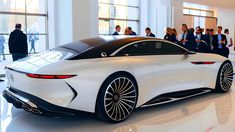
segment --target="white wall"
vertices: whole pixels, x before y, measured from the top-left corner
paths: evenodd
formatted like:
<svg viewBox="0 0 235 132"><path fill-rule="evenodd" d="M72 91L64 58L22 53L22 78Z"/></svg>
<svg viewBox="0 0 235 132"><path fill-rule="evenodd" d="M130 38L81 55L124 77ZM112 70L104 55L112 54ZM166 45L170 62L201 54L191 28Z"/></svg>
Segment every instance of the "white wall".
<svg viewBox="0 0 235 132"><path fill-rule="evenodd" d="M58 46L64 44L87 38L93 37L97 37L98 35L98 1L94 0L49 0L48 3L48 27L49 47L47 48L53 48Z"/></svg>
<svg viewBox="0 0 235 132"><path fill-rule="evenodd" d="M222 26L224 29L227 28L230 30L230 35L234 38L235 33L234 35L235 29L234 31L235 27L235 9L229 9L219 8L218 11L218 25Z"/></svg>
<svg viewBox="0 0 235 132"><path fill-rule="evenodd" d="M73 41L75 41L92 37L97 37L98 35L98 1L96 0L73 0L73 7L72 5L73 11Z"/></svg>
<svg viewBox="0 0 235 132"><path fill-rule="evenodd" d="M152 26L151 28L148 22L149 22L149 18L148 9L147 11L149 4L148 0L140 0L140 19L139 17L140 21L139 30L141 36L145 36L146 35L145 33L145 29L146 27L150 27L152 30Z"/></svg>
<svg viewBox="0 0 235 132"><path fill-rule="evenodd" d="M72 42L73 40L73 26L72 17L73 19L72 12L72 0L55 0L54 3L54 21L55 45L56 46L63 44ZM53 23L51 23L50 26L53 26ZM52 17L51 19L53 19Z"/></svg>
<svg viewBox="0 0 235 132"><path fill-rule="evenodd" d="M171 26L171 1L169 0L141 0L141 9L140 22L141 24L140 29L142 37L144 34L145 36L145 29L146 27L150 27L151 28L153 33L159 38L163 38L165 34L165 33L164 29L169 26Z"/></svg>

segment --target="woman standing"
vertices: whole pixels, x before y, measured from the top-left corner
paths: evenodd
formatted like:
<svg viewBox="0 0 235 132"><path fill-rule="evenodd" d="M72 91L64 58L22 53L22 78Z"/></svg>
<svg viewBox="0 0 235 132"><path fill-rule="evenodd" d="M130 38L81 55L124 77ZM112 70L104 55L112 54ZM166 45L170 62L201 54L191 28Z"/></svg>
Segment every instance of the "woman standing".
<svg viewBox="0 0 235 132"><path fill-rule="evenodd" d="M166 35L165 35L164 39L169 41L175 43L177 42L176 35L173 34L173 30L169 27L167 27L166 31Z"/></svg>

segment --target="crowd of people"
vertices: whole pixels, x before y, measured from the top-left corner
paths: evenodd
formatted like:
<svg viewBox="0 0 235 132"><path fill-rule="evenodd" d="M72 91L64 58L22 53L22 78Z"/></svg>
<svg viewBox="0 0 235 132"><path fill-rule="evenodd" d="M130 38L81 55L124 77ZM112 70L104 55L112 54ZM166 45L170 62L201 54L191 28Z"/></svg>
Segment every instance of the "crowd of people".
<svg viewBox="0 0 235 132"><path fill-rule="evenodd" d="M225 57L229 57L229 48L227 47L232 47L233 45L233 41L231 37L229 35L229 29L224 29L224 34L222 33L223 29L222 26L218 26L217 33L216 35L214 29L206 29L204 34L204 29L200 27L196 27L196 29L192 28L189 29L187 25L186 24L182 24L182 34L180 35L178 34L176 29L170 27L166 28L166 33L164 37L164 39L169 41L180 45L191 51L213 53L219 54ZM21 24L16 24L15 29L10 35L9 40L9 50L12 55L13 61L15 61L23 58L27 56L28 54L28 42L26 34L24 34L21 30ZM31 48L30 52L33 50L35 53L35 48L34 43L38 40L38 36L37 36L33 34L35 36L29 36L29 41L31 44ZM5 59L4 52L4 47L2 46L5 42L5 41L4 37L0 36L0 54L3 55L3 59ZM125 30L124 35L137 35L135 31L130 27L127 27ZM156 35L152 33L151 29L148 26L145 30L147 38L148 37L156 37ZM113 35L118 35L121 31L121 26L117 25L115 28L115 33L114 31Z"/></svg>
<svg viewBox="0 0 235 132"><path fill-rule="evenodd" d="M223 28L222 26L218 26L217 30L217 34L215 34L215 30L213 29L207 29L205 30L199 26L195 28L197 29L192 28L188 28L187 24L182 24L182 34L178 34L176 29L174 28L167 27L166 29L166 33L164 37L164 39L169 41L180 45L191 51L207 53L216 53L228 58L229 54L229 47L233 47L233 41L229 34L229 29L225 29L223 35ZM131 27L127 27L125 30L124 35L136 35L136 34L132 29ZM145 30L147 38L148 37L155 37L155 34L152 33L150 28L148 26ZM113 35L119 35L121 28L118 24L115 28L115 33L114 31Z"/></svg>

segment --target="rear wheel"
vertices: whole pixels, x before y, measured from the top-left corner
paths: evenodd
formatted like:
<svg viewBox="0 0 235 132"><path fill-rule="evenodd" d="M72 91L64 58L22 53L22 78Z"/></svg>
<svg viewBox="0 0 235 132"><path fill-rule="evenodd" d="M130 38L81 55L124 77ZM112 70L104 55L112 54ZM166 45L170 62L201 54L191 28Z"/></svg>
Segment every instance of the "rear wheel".
<svg viewBox="0 0 235 132"><path fill-rule="evenodd" d="M216 92L223 93L229 92L231 88L233 81L233 67L231 63L232 62L226 61L227 62L223 63L219 71L217 78L216 88Z"/></svg>
<svg viewBox="0 0 235 132"><path fill-rule="evenodd" d="M96 109L96 113L101 119L116 123L121 122L128 118L132 113L136 106L137 98L137 90L135 82L132 78L127 75L123 74L119 74L110 77L105 81L101 88L101 90L98 97Z"/></svg>

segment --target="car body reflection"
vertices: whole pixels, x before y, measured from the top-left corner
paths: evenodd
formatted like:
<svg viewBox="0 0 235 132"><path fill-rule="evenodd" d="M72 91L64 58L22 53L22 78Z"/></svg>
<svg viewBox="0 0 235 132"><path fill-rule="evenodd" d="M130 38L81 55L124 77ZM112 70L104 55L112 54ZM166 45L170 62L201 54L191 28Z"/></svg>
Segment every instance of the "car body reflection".
<svg viewBox="0 0 235 132"><path fill-rule="evenodd" d="M93 131L100 132L98 131L128 132L132 132L171 131L192 131L199 132L215 130L220 131L234 128L235 115L233 99L235 99L235 92L233 91L229 94L222 95L210 93L202 96L177 102L159 106L141 109L136 110L136 111L130 119L125 122L118 124L109 124L101 121L91 116L81 116L73 118L51 118L35 116L25 112L16 110L12 105L7 104L2 98L1 103L1 132L13 132L19 130L32 132L35 131L45 131L43 132L52 131L68 131Z"/></svg>

